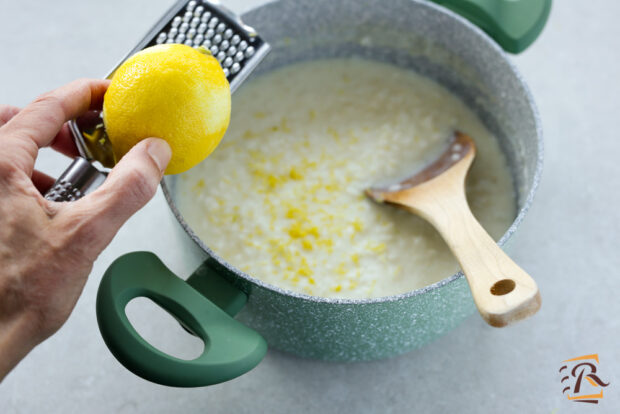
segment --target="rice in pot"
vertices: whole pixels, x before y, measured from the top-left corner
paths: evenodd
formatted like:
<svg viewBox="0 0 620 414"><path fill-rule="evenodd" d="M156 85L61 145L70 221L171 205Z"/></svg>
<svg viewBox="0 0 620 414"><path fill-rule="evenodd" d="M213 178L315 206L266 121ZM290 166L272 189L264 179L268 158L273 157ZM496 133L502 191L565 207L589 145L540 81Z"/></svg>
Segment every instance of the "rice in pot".
<svg viewBox="0 0 620 414"><path fill-rule="evenodd" d="M303 62L276 70L246 84L233 98L233 112L230 128L218 149L204 162L181 176L178 186L179 207L186 220L202 240L224 259L249 274L283 288L323 297L364 298L398 294L431 284L456 272L458 265L438 233L427 223L412 214L387 206L380 206L365 198L363 190L374 184L415 171L444 149L453 131L457 129L468 133L477 143L477 157L467 180L467 195L474 214L495 239L500 238L517 214L513 186L505 158L497 142L472 111L460 100L438 84L413 72L381 63L357 59Z"/></svg>

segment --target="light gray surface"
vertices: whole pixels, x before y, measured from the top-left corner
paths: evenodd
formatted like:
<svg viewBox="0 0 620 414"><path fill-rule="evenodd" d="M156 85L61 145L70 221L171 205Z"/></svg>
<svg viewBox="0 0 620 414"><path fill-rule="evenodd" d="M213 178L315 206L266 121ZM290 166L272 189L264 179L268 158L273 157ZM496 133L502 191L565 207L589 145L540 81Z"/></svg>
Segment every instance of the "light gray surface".
<svg viewBox="0 0 620 414"><path fill-rule="evenodd" d="M35 349L0 385L0 412L191 412L475 412L611 412L620 409L620 325L616 319L620 309L615 288L620 261L618 252L620 167L617 158L620 148L615 120L620 113L619 49L620 29L616 21L620 8L618 2L557 0L548 26L538 43L514 60L529 83L539 106L546 134L546 166L538 196L513 246L513 257L539 281L544 306L536 317L502 331L486 326L479 317L471 317L458 328L427 347L391 360L368 363L338 364L307 361L272 351L255 370L237 380L204 389L180 390L153 385L134 376L117 363L102 342L96 326L94 302L98 281L107 265L121 253L140 249L156 251L177 272L188 274L196 264L183 261L187 254L175 247L175 227L161 194L124 227L106 251L100 256L73 315L59 333ZM0 102L24 105L37 94L81 76L99 76L108 71L168 6L168 0L19 2L0 0ZM563 397L558 370L563 359L598 352L602 379L611 382L598 408L568 401ZM68 161L45 150L39 160L39 168L57 175ZM228 5L239 12L258 2L230 1Z"/></svg>

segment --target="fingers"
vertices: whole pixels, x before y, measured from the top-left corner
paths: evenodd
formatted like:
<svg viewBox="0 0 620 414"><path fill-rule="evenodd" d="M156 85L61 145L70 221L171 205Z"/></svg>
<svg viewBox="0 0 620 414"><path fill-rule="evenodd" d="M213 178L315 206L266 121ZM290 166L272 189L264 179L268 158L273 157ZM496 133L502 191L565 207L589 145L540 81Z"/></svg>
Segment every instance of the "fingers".
<svg viewBox="0 0 620 414"><path fill-rule="evenodd" d="M72 133L67 123L65 123L60 130L53 140L50 145L52 149L70 157L73 158L79 155L79 153L73 139Z"/></svg>
<svg viewBox="0 0 620 414"><path fill-rule="evenodd" d="M66 122L52 141L50 145L53 149L61 153L70 157L74 157L80 155L76 147L68 124ZM0 105L0 127L1 127L14 117L21 109L17 107L8 105Z"/></svg>
<svg viewBox="0 0 620 414"><path fill-rule="evenodd" d="M68 124L66 122L52 141L50 145L53 149L61 153L70 157L74 157L80 155L76 147ZM0 105L0 127L1 127L14 117L21 109L17 107L8 105ZM98 115L94 115L98 119ZM86 112L89 116L90 113Z"/></svg>
<svg viewBox="0 0 620 414"><path fill-rule="evenodd" d="M20 110L20 108L8 105L0 105L0 127L1 127L5 124L17 114Z"/></svg>
<svg viewBox="0 0 620 414"><path fill-rule="evenodd" d="M69 214L76 214L80 217L85 217L90 222L86 227L88 231L98 235L97 244L97 249L103 249L112 239L124 222L149 201L154 195L171 156L171 150L168 144L163 140L155 138L150 138L142 141L132 148L120 161L114 168L102 186L94 192L71 204Z"/></svg>
<svg viewBox="0 0 620 414"><path fill-rule="evenodd" d="M89 109L100 108L109 82L108 80L87 79L80 79L42 95L29 104L9 121L5 126L6 132L15 133L24 139L29 139L36 143L39 148L49 144L60 130L64 123L84 113Z"/></svg>
<svg viewBox="0 0 620 414"><path fill-rule="evenodd" d="M84 113L89 109L100 108L109 80L82 79L73 82L40 96L15 115L3 126L1 132L5 136L3 145L8 146L11 154L28 173L32 171L38 148L49 145L61 130L66 121L75 118Z"/></svg>
<svg viewBox="0 0 620 414"><path fill-rule="evenodd" d="M55 181L53 178L46 174L37 170L33 170L31 178L34 185L41 194L44 194L51 188Z"/></svg>

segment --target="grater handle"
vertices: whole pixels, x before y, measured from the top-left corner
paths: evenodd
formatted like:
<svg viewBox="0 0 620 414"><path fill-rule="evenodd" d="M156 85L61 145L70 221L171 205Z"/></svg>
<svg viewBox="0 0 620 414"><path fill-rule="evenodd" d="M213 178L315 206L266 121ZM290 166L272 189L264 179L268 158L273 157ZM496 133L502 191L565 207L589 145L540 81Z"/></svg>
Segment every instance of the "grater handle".
<svg viewBox="0 0 620 414"><path fill-rule="evenodd" d="M74 201L82 197L86 194L92 191L102 184L107 175L100 171L85 159L81 157L77 157L56 181L52 187L47 191L44 197L48 200L57 202L70 201Z"/></svg>

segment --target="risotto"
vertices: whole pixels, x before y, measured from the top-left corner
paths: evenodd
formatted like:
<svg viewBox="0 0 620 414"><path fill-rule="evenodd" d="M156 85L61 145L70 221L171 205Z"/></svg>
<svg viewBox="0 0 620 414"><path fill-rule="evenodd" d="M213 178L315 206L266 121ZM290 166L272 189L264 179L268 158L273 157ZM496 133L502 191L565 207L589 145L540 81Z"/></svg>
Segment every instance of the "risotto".
<svg viewBox="0 0 620 414"><path fill-rule="evenodd" d="M231 125L220 147L206 160L180 177L177 186L179 206L188 223L213 251L234 266L259 279L286 289L322 297L365 298L397 294L423 287L455 273L458 265L438 233L426 222L410 213L388 206L377 205L364 196L364 188L415 171L444 149L453 131L457 129L469 134L477 144L478 154L467 181L467 195L474 214L495 239L500 238L515 217L516 205L510 173L497 141L464 103L438 84L413 72L377 62L354 59L336 59L301 63L281 68L249 82L234 96Z"/></svg>

